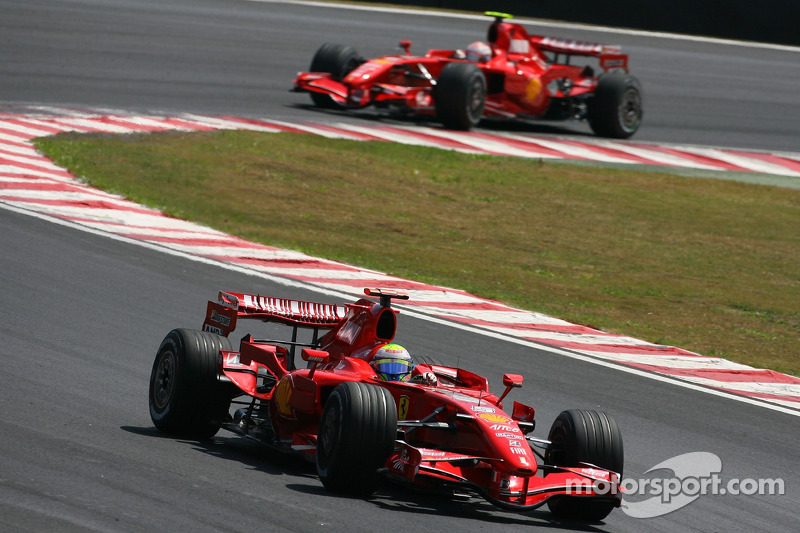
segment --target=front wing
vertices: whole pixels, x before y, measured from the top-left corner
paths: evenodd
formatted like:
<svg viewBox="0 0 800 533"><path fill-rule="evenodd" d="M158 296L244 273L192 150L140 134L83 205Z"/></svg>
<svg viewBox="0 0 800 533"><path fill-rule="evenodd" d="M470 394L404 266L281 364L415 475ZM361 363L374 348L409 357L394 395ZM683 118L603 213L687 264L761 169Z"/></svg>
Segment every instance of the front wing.
<svg viewBox="0 0 800 533"><path fill-rule="evenodd" d="M332 79L328 73L300 73L295 80L294 92L304 92L324 94L330 97L333 102L346 109L354 109L363 108L371 105L380 106L396 106L417 114L429 115L435 112L430 86L410 86L385 83L376 83L354 86Z"/></svg>
<svg viewBox="0 0 800 533"><path fill-rule="evenodd" d="M621 501L620 479L618 474L586 464L576 467L546 467L542 469L545 474L525 476L509 474L499 467L502 460L488 457L481 457L432 449L414 447L403 441L398 441L395 451L387 461L385 466L390 475L405 482L462 489L477 493L488 501L499 507L520 512L536 509L555 496L565 496L585 498L589 500Z"/></svg>

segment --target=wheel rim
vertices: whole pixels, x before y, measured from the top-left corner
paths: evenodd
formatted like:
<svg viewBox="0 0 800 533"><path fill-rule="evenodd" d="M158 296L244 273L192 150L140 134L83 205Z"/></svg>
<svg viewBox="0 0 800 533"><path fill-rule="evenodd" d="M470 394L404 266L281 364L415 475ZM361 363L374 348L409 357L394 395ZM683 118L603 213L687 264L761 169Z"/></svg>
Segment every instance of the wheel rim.
<svg viewBox="0 0 800 533"><path fill-rule="evenodd" d="M483 86L479 79L476 78L472 83L468 105L468 111L473 121L477 122L482 116L482 110L485 98Z"/></svg>
<svg viewBox="0 0 800 533"><path fill-rule="evenodd" d="M326 465L329 457L333 454L338 441L338 430L339 426L338 421L340 414L340 410L338 405L333 405L323 419L318 437L321 448L320 464Z"/></svg>
<svg viewBox="0 0 800 533"><path fill-rule="evenodd" d="M174 352L167 351L163 353L156 370L155 376L153 400L157 409L162 410L168 405L174 389L176 364Z"/></svg>
<svg viewBox="0 0 800 533"><path fill-rule="evenodd" d="M635 88L630 88L625 93L620 103L618 111L621 125L628 131L636 128L640 120L642 111L642 103L640 94Z"/></svg>
<svg viewBox="0 0 800 533"><path fill-rule="evenodd" d="M564 466L565 460L565 437L562 431L550 437L551 444L547 451L547 461L552 466Z"/></svg>

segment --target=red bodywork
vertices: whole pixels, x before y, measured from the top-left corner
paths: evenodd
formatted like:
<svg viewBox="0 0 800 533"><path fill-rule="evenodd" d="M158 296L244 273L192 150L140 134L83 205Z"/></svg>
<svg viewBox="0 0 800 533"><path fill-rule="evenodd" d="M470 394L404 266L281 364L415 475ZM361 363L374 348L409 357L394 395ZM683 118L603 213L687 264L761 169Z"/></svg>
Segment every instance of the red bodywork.
<svg viewBox="0 0 800 533"><path fill-rule="evenodd" d="M269 427L262 421L260 426L242 423L240 413L222 427L261 440L273 447L314 457L321 414L330 391L344 381L360 381L389 389L398 409L398 430L394 448L383 469L391 477L431 488L444 488L473 491L499 507L522 511L538 507L552 496L567 494L568 487L590 487L582 494L588 499L618 500L619 474L587 464L571 467L538 467L534 447L546 448L549 442L529 436L534 428L534 408L515 401L508 411L501 402L513 388L522 387L523 377L512 373L504 376L505 391L499 397L490 391L487 379L464 369L420 362L414 367L413 376L435 375L433 382L387 382L379 379L367 361L373 349L394 339L398 311L390 306L391 298L408 299L404 294L389 294L379 290L365 290L366 294L380 298L380 303L365 298L344 306L221 291L217 302L210 301L202 330L228 337L240 319L251 319L288 325L293 329L292 342L255 340L250 334L242 339L239 351L222 351L219 360L219 377L236 385L247 401L238 403L251 412L268 411ZM293 350L302 344L301 353L309 368L294 369ZM304 330L314 337L307 343L297 342L297 330ZM606 488L600 494L593 488L598 483Z"/></svg>
<svg viewBox="0 0 800 533"><path fill-rule="evenodd" d="M489 27L488 38L491 54L486 60L476 62L486 79L487 90L483 116L508 118L521 117L537 117L551 119L586 118L587 98L594 94L600 74L614 70L628 73L628 56L615 46L534 35L530 36L522 25L498 19ZM393 107L414 115L435 116L436 82L445 65L455 62L469 62L463 50L430 50L423 56L410 55L410 41L400 41L406 53L367 60L340 80L325 72L300 72L294 82L294 91L326 94L342 108L362 108L368 106ZM569 64L574 57L590 58L594 66Z"/></svg>

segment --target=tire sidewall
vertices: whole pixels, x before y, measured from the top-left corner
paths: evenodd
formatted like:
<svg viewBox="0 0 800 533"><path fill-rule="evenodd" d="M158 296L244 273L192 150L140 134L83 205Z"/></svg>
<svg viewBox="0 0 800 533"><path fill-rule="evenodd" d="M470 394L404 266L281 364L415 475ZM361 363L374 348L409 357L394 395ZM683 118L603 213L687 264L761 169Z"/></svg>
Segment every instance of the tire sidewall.
<svg viewBox="0 0 800 533"><path fill-rule="evenodd" d="M440 74L434 89L434 102L438 119L442 122L445 127L458 130L468 130L477 125L482 118L487 94L487 85L485 77L479 67L472 63L453 62L445 65Z"/></svg>
<svg viewBox="0 0 800 533"><path fill-rule="evenodd" d="M183 375L184 357L181 357L184 353L180 336L173 330L163 340L158 350L152 369L149 388L150 408L151 419L160 430L162 425L168 429L173 413L182 410L185 396L183 393L184 381L181 377ZM163 380L171 380L167 387L166 395L158 390L165 386L159 383Z"/></svg>
<svg viewBox="0 0 800 533"><path fill-rule="evenodd" d="M362 497L370 495L378 482L378 469L383 465L393 450L397 427L397 409L389 390L376 385L359 382L344 382L337 386L328 397L321 417L317 441L316 465L318 474L324 486L332 491Z"/></svg>
<svg viewBox="0 0 800 533"><path fill-rule="evenodd" d="M637 132L642 124L644 100L641 84L636 77L619 72L608 72L600 76L594 96L590 102L588 115L590 126L596 134L607 137L623 139L628 138Z"/></svg>
<svg viewBox="0 0 800 533"><path fill-rule="evenodd" d="M329 73L334 80L341 81L363 61L357 52L354 47L330 43L325 43L318 49L313 58L309 70L312 72L322 72Z"/></svg>
<svg viewBox="0 0 800 533"><path fill-rule="evenodd" d="M230 342L227 338L212 333L186 329L171 330L162 342L154 360L149 387L149 402L151 419L158 430L172 435L203 439L213 436L219 429L228 410L233 392L227 384L219 381L218 368L218 357L220 350L231 350ZM166 377L171 381L166 388L162 382Z"/></svg>
<svg viewBox="0 0 800 533"><path fill-rule="evenodd" d="M342 392L338 387L331 394L326 403L320 423L320 428L318 437L316 461L319 476L324 479L335 477L338 473L337 466L342 463L341 437L343 430L343 403Z"/></svg>
<svg viewBox="0 0 800 533"><path fill-rule="evenodd" d="M614 418L602 412L579 410L570 410L560 413L551 427L548 437L552 444L545 453L545 463L550 466L578 466L581 462L612 471L622 476L624 464L624 452L621 434ZM619 503L613 499L601 500L587 500L581 497L571 496L556 496L548 500L548 507L554 515L565 518L591 522L602 521Z"/></svg>

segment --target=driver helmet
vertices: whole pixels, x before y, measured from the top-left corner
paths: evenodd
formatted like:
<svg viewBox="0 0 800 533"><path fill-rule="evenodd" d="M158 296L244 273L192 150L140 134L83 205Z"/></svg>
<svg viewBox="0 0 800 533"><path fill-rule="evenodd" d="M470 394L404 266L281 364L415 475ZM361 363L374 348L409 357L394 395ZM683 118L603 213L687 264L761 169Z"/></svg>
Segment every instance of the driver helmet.
<svg viewBox="0 0 800 533"><path fill-rule="evenodd" d="M475 41L468 46L466 52L466 59L470 61L483 62L487 61L491 58L492 52L491 48L485 43L481 41Z"/></svg>
<svg viewBox="0 0 800 533"><path fill-rule="evenodd" d="M380 379L387 381L397 381L404 382L409 380L414 364L408 351L403 347L397 344L386 344L379 348L375 353L370 364Z"/></svg>

